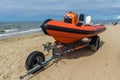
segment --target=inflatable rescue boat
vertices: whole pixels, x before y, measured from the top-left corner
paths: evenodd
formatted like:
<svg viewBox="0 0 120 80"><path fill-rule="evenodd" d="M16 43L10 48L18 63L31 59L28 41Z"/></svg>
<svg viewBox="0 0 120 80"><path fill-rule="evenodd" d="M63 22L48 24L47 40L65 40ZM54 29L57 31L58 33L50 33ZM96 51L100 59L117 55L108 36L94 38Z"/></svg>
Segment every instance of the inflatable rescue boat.
<svg viewBox="0 0 120 80"><path fill-rule="evenodd" d="M91 16L87 16L86 19L86 23L84 23L84 15L82 14L80 15L79 20L77 14L73 12L69 12L64 15L63 22L62 21L58 21L49 19L44 22L41 26L42 29L44 33L53 37L56 41L54 43L48 42L45 44L43 44L44 50L44 51L48 51L46 52L48 53L52 52L51 53L53 54L46 59L44 53L43 53L40 51L34 51L31 53L29 55L26 60L26 62L25 64L27 72L18 78L21 80L25 77L31 74L34 74L39 71L43 71L43 67L44 67L52 60L64 55L65 54L67 54L68 57L68 53L71 54L75 51L76 51L87 46L89 46L90 49L95 52L100 48L100 36L99 38L98 34L106 30L105 26L103 25L92 25L91 22ZM84 41L84 38L88 40L86 41Z"/></svg>
<svg viewBox="0 0 120 80"><path fill-rule="evenodd" d="M87 19L86 24L83 23L84 19L84 15L82 13L80 16L78 21L78 17L76 13L72 12L69 12L64 15L64 19L63 20L65 21L60 21L49 19L44 22L41 26L42 29L44 33L51 36L58 42L65 44L73 43L74 42L80 40L84 38L88 38L96 35L106 30L106 27L103 25L92 25L91 22L91 18L92 17L88 16L88 21Z"/></svg>

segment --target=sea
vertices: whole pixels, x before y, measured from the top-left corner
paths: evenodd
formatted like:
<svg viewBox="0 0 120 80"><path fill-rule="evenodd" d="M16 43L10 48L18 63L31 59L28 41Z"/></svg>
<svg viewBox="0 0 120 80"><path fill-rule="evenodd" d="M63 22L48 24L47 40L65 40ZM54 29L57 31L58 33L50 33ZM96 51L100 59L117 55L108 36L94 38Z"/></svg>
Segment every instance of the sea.
<svg viewBox="0 0 120 80"><path fill-rule="evenodd" d="M30 34L38 33L42 31L40 27L42 23L43 22L37 21L39 22L35 21L37 22L31 21L28 21L24 22L0 22L0 39L9 38L10 37L19 36L23 35Z"/></svg>
<svg viewBox="0 0 120 80"><path fill-rule="evenodd" d="M0 39L8 38L18 36L29 34L32 34L42 32L41 28L40 27L44 21L27 21L25 22L0 22ZM120 24L120 18L119 20L115 19L117 20L95 20L94 19L93 24L103 24L108 25L112 23L113 22L118 22L116 23Z"/></svg>

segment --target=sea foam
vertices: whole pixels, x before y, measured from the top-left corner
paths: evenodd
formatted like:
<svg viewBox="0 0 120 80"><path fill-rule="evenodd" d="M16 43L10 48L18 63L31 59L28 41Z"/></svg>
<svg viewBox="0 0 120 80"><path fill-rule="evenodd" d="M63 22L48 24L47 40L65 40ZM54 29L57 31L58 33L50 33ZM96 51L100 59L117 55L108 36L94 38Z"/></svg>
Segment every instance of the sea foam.
<svg viewBox="0 0 120 80"><path fill-rule="evenodd" d="M19 31L10 33L2 34L0 34L0 38L9 37L20 35L28 34L38 32L40 32L42 30L39 28L35 29L32 29L24 31ZM16 29L12 30L15 31L15 30ZM9 32L9 30L7 31Z"/></svg>

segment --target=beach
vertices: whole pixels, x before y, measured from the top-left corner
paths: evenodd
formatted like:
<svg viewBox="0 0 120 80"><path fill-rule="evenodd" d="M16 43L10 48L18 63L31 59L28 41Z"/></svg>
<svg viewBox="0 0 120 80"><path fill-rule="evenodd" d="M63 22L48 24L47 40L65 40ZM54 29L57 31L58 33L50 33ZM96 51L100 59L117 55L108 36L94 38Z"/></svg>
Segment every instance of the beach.
<svg viewBox="0 0 120 80"><path fill-rule="evenodd" d="M120 35L119 37L120 31L120 24L114 26L112 25L107 25L107 30L104 32L100 34L99 34L101 41L100 49L96 52L92 52L92 51L86 48L83 48L73 54L71 54L68 56L64 56L61 58L56 60L51 61L47 68L37 74L28 76L23 80L119 80L120 78L120 42ZM54 43L54 39L52 37L45 35L42 33L35 33L37 34L33 34L11 38L3 39L0 40L0 80L19 80L19 77L26 72L25 66L25 62L27 57L31 52L36 51L40 51L44 53L47 58L48 54L48 53L44 51L42 44L47 43L45 42L50 42Z"/></svg>

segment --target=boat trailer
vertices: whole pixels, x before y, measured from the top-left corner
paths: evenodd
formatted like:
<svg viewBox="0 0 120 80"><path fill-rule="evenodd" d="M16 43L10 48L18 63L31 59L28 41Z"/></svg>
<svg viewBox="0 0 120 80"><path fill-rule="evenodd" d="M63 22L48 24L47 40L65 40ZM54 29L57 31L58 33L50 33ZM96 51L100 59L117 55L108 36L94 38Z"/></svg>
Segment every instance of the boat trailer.
<svg viewBox="0 0 120 80"><path fill-rule="evenodd" d="M27 72L23 75L18 78L21 80L22 80L27 76L31 74L33 74L40 70L45 66L51 61L54 59L59 57L67 53L73 53L73 52L86 46L90 46L90 49L93 51L97 51L99 48L100 40L99 36L95 35L97 36L94 36L90 38L86 38L86 40L79 40L73 43L69 44L62 44L58 42L53 43L49 42L46 42L48 43L41 45L44 47L44 51L46 51L50 53L52 53L52 54L49 58L45 59L45 55L41 52L39 51L35 51L30 54L27 58L26 60L26 64L25 64Z"/></svg>

